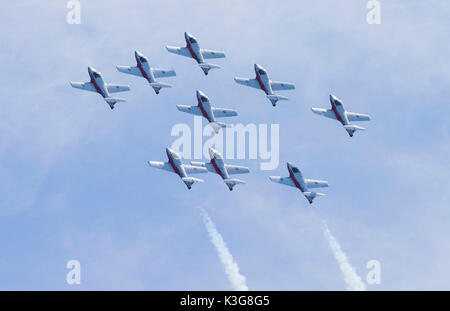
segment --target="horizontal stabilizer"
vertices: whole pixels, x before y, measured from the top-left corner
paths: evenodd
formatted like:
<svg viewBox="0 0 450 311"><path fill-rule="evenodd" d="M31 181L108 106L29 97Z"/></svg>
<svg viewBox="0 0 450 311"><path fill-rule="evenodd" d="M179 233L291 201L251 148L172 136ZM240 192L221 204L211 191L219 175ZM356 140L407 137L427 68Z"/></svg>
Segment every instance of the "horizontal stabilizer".
<svg viewBox="0 0 450 311"><path fill-rule="evenodd" d="M238 184L245 184L246 182L242 180L236 179L224 179L224 181L228 187L230 191L232 191L234 186Z"/></svg>
<svg viewBox="0 0 450 311"><path fill-rule="evenodd" d="M190 177L182 177L183 182L185 183L189 190L190 189L191 189L192 184L196 182L204 182L204 180L198 178Z"/></svg>
<svg viewBox="0 0 450 311"><path fill-rule="evenodd" d="M210 69L217 69L222 68L218 65L209 63L200 63L199 65L205 74L206 75L207 75Z"/></svg>
<svg viewBox="0 0 450 311"><path fill-rule="evenodd" d="M108 97L106 98L105 99L105 100L109 105L111 109L114 109L114 105L119 102L126 102L126 100L122 98Z"/></svg>
<svg viewBox="0 0 450 311"><path fill-rule="evenodd" d="M303 192L304 195L308 200L311 205L313 201L317 196L325 196L325 194L316 192Z"/></svg>
<svg viewBox="0 0 450 311"><path fill-rule="evenodd" d="M173 86L170 84L159 82L153 82L155 83L150 83L150 85L154 88L170 88Z"/></svg>
<svg viewBox="0 0 450 311"><path fill-rule="evenodd" d="M159 94L159 92L161 89L162 88L170 88L173 86L171 85L166 83L158 82L153 82L155 83L150 83L151 86L154 90L156 94Z"/></svg>
<svg viewBox="0 0 450 311"><path fill-rule="evenodd" d="M348 125L344 125L344 127L350 136L351 137L352 137L355 131L360 130L362 131L366 129L363 127L351 124Z"/></svg>
<svg viewBox="0 0 450 311"><path fill-rule="evenodd" d="M126 102L126 99L114 97L108 97L104 99L108 104L112 104L113 105L118 102Z"/></svg>
<svg viewBox="0 0 450 311"><path fill-rule="evenodd" d="M276 104L278 101L279 100L288 100L288 98L284 96L273 94L271 95L267 95L267 98L271 101L273 106L276 106Z"/></svg>

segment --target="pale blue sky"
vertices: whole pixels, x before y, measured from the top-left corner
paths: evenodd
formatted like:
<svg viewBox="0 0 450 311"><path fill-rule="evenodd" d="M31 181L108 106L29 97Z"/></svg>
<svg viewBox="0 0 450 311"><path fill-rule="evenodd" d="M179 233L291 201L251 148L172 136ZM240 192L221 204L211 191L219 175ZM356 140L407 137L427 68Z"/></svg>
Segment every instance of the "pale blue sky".
<svg viewBox="0 0 450 311"><path fill-rule="evenodd" d="M204 227L197 207L206 209L224 238L251 290L343 290L346 286L322 232L324 219L361 277L365 280L367 260L376 259L381 262L382 284L368 286L368 290L449 289L450 234L449 127L450 46L448 42L450 3L443 1L382 1L382 25L366 24L366 1L286 1L278 2L220 1L82 1L81 25L66 24L66 1L5 1L0 12L0 52L2 108L0 118L0 289L71 289L226 290L231 288ZM192 123L192 118L176 110L176 104L194 105L196 89L204 91L216 105L236 109L239 113L236 123L280 123L280 167L274 171L259 171L259 161L234 161L250 167L251 174L240 176L249 182L230 192L217 175L205 175L205 184L195 184L190 192L175 175L149 168L147 160L166 160L164 149L174 141L169 131L175 123ZM175 85L156 96L145 80L116 72L115 65L134 65L133 50L142 51L156 67L174 67L178 76L163 81ZM293 81L298 89L281 94L290 97L274 109L262 92L235 84L233 76L253 76L253 63L262 64L275 80ZM307 177L329 180L327 195L310 206L298 190L270 183L268 175L286 175L285 161L296 163ZM223 66L205 77L194 61L168 53L163 46L184 44L183 31L193 33L205 48L224 50L228 58L212 61ZM329 108L328 96L331 92L342 99L347 110L371 114L373 120L351 139L339 124L311 113L311 106ZM119 95L128 99L112 112L99 95L70 88L69 81L88 81L87 66L98 68L107 82L129 84L133 90ZM65 263L73 258L81 261L82 285L67 286Z"/></svg>

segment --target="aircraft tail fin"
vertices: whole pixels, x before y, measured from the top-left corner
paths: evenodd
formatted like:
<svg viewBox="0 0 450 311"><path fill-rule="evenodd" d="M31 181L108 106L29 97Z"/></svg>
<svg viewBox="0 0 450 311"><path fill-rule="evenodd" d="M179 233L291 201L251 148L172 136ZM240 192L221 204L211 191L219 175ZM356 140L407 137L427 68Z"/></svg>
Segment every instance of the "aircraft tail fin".
<svg viewBox="0 0 450 311"><path fill-rule="evenodd" d="M218 65L209 63L200 63L199 65L203 71L205 75L208 75L208 73L210 69L217 69L222 68Z"/></svg>
<svg viewBox="0 0 450 311"><path fill-rule="evenodd" d="M317 196L325 196L325 194L317 192L303 192L304 195L308 200L311 205L313 201Z"/></svg>
<svg viewBox="0 0 450 311"><path fill-rule="evenodd" d="M245 184L246 182L242 180L238 179L233 179L229 178L231 179L225 179L224 181L228 187L230 191L232 191L234 186L238 184Z"/></svg>
<svg viewBox="0 0 450 311"><path fill-rule="evenodd" d="M271 102L274 107L275 107L277 102L280 100L288 100L288 98L287 97L275 94L271 94L273 95L267 95L267 97Z"/></svg>
<svg viewBox="0 0 450 311"><path fill-rule="evenodd" d="M351 124L348 125L344 125L344 127L350 136L351 137L352 137L355 131L360 130L362 131L366 129L363 127Z"/></svg>
<svg viewBox="0 0 450 311"><path fill-rule="evenodd" d="M159 92L161 89L162 88L170 88L173 86L170 84L159 82L153 82L155 83L150 83L150 84L154 90L156 94L159 94Z"/></svg>
<svg viewBox="0 0 450 311"><path fill-rule="evenodd" d="M106 98L105 99L105 100L109 105L111 109L114 109L114 105L119 102L126 102L126 99L114 97L108 97Z"/></svg>
<svg viewBox="0 0 450 311"><path fill-rule="evenodd" d="M190 177L183 177L182 179L184 183L185 183L189 190L190 188L191 190L192 184L194 184L196 182L204 182L204 180L198 178Z"/></svg>

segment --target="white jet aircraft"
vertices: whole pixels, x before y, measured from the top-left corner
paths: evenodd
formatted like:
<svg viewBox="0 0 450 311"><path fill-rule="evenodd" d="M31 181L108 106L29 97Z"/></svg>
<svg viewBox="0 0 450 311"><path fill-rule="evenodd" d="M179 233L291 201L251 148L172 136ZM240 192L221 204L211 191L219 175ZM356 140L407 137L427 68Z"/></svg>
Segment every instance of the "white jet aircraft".
<svg viewBox="0 0 450 311"><path fill-rule="evenodd" d="M121 98L111 97L110 93L129 91L130 87L127 85L110 84L106 84L103 79L100 72L96 71L93 67L88 67L88 71L90 78L90 82L70 82L72 87L88 91L96 92L100 94L108 104L112 110L117 102L125 102L126 100Z"/></svg>
<svg viewBox="0 0 450 311"><path fill-rule="evenodd" d="M238 174L249 173L248 167L225 164L222 155L214 149L210 147L209 152L211 160L209 163L199 162L191 162L192 165L206 168L210 172L216 173L221 176L225 183L228 187L231 192L234 186L238 184L245 184L246 182L242 180L230 178L229 174Z"/></svg>
<svg viewBox="0 0 450 311"><path fill-rule="evenodd" d="M298 188L303 194L311 204L316 196L324 196L326 195L321 193L310 191L309 188L328 187L328 182L326 181L308 179L304 179L299 169L292 164L288 162L287 164L287 168L289 172L289 176L287 177L271 176L269 177L271 181L282 184Z"/></svg>
<svg viewBox="0 0 450 311"><path fill-rule="evenodd" d="M220 108L215 108L211 105L208 97L201 91L197 91L196 93L198 104L197 106L177 105L178 110L184 112L205 117L209 123L213 128L216 134L219 132L220 128L223 128L227 126L227 124L221 122L217 122L215 118L236 116L238 115L235 110Z"/></svg>
<svg viewBox="0 0 450 311"><path fill-rule="evenodd" d="M225 53L221 51L217 51L204 49L201 49L196 38L187 32L185 32L186 47L180 47L166 46L167 50L172 53L188 57L195 59L203 71L205 75L208 75L209 70L215 68L221 68L220 66L213 64L205 62L205 59L218 58L225 58Z"/></svg>
<svg viewBox="0 0 450 311"><path fill-rule="evenodd" d="M333 119L338 120L343 126L348 133L351 138L356 130L365 130L365 128L357 125L350 124L350 122L355 121L368 121L372 118L367 114L364 114L345 111L342 103L335 95L330 95L331 109L313 108L312 109L313 112L320 115Z"/></svg>
<svg viewBox="0 0 450 311"><path fill-rule="evenodd" d="M137 66L133 67L127 66L117 66L117 71L129 74L145 78L150 84L154 90L156 94L159 94L161 88L171 88L172 85L156 81L156 78L162 78L176 76L176 72L172 69L166 69L154 68L150 67L148 60L143 54L138 51L135 51L135 55Z"/></svg>
<svg viewBox="0 0 450 311"><path fill-rule="evenodd" d="M262 90L266 93L267 98L271 101L272 105L275 107L278 100L287 100L289 98L275 94L273 91L282 90L286 90L295 89L295 84L291 83L275 81L270 80L265 69L261 66L255 63L254 67L256 75L256 79L242 78L236 77L234 78L237 83L240 84Z"/></svg>
<svg viewBox="0 0 450 311"><path fill-rule="evenodd" d="M192 185L195 182L202 182L204 180L188 176L189 173L195 174L196 173L208 173L207 169L203 167L188 165L182 163L180 155L175 152L169 148L166 148L167 158L168 156L168 162L164 162L150 161L148 162L150 166L165 170L176 173L190 190Z"/></svg>

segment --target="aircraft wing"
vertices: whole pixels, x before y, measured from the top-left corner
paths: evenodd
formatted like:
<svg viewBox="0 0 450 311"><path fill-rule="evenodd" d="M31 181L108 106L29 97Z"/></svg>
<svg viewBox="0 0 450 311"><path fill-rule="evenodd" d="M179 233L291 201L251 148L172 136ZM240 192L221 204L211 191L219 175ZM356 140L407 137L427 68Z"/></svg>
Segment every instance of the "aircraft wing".
<svg viewBox="0 0 450 311"><path fill-rule="evenodd" d="M173 172L175 172L174 171L171 165L167 162L149 161L148 160L149 165L153 167L168 171Z"/></svg>
<svg viewBox="0 0 450 311"><path fill-rule="evenodd" d="M122 66L116 66L117 70L120 72L121 72L137 76L142 77L142 74L138 67Z"/></svg>
<svg viewBox="0 0 450 311"><path fill-rule="evenodd" d="M272 81L270 81L271 86L272 90L276 91L279 90L286 90L295 89L295 84L286 82Z"/></svg>
<svg viewBox="0 0 450 311"><path fill-rule="evenodd" d="M118 92L129 91L130 89L130 87L126 85L119 85L111 84L107 84L106 86L108 90L109 93L114 93Z"/></svg>
<svg viewBox="0 0 450 311"><path fill-rule="evenodd" d="M336 120L336 118L335 114L331 109L313 108L312 107L312 111L317 114L320 115Z"/></svg>
<svg viewBox="0 0 450 311"><path fill-rule="evenodd" d="M346 112L347 117L350 122L355 121L368 121L370 120L370 116L368 114L364 114L351 112Z"/></svg>
<svg viewBox="0 0 450 311"><path fill-rule="evenodd" d="M231 174L239 174L248 173L250 172L248 168L243 166L230 165L226 164L225 163L225 168L226 168L228 173Z"/></svg>
<svg viewBox="0 0 450 311"><path fill-rule="evenodd" d="M237 83L240 84L251 87L259 89L261 89L261 88L257 80L255 79L241 78L237 77L235 78L234 78Z"/></svg>
<svg viewBox="0 0 450 311"><path fill-rule="evenodd" d="M306 183L307 188L313 188L328 187L328 182L326 181L318 180L308 179L304 179L305 185Z"/></svg>
<svg viewBox="0 0 450 311"><path fill-rule="evenodd" d="M200 108L197 106L179 105L177 105L177 109L180 111L196 115L203 116L203 115Z"/></svg>
<svg viewBox="0 0 450 311"><path fill-rule="evenodd" d="M195 166L191 165L184 164L182 165L188 175L191 174L203 173L207 173L208 171L206 167Z"/></svg>
<svg viewBox="0 0 450 311"><path fill-rule="evenodd" d="M290 177L285 177L273 176L269 176L270 180L274 182L289 186L296 187L296 186Z"/></svg>
<svg viewBox="0 0 450 311"><path fill-rule="evenodd" d="M202 49L200 50L203 57L203 58L207 59L216 58L223 58L225 57L225 53L221 51L217 51L205 49Z"/></svg>
<svg viewBox="0 0 450 311"><path fill-rule="evenodd" d="M222 117L227 117L238 116L237 111L229 109L219 108L212 108L212 113L213 111L214 116L219 118Z"/></svg>
<svg viewBox="0 0 450 311"><path fill-rule="evenodd" d="M172 69L167 69L153 68L151 69L155 77L156 78L167 77L176 76L176 74L174 70Z"/></svg>
<svg viewBox="0 0 450 311"><path fill-rule="evenodd" d="M184 47L180 47L166 46L166 48L168 51L168 52L180 55L187 57L192 58L192 57L191 53L190 53L188 48Z"/></svg>
<svg viewBox="0 0 450 311"><path fill-rule="evenodd" d="M70 82L70 83L72 87L84 90L93 92L97 92L97 91L94 86L93 83L89 82Z"/></svg>

